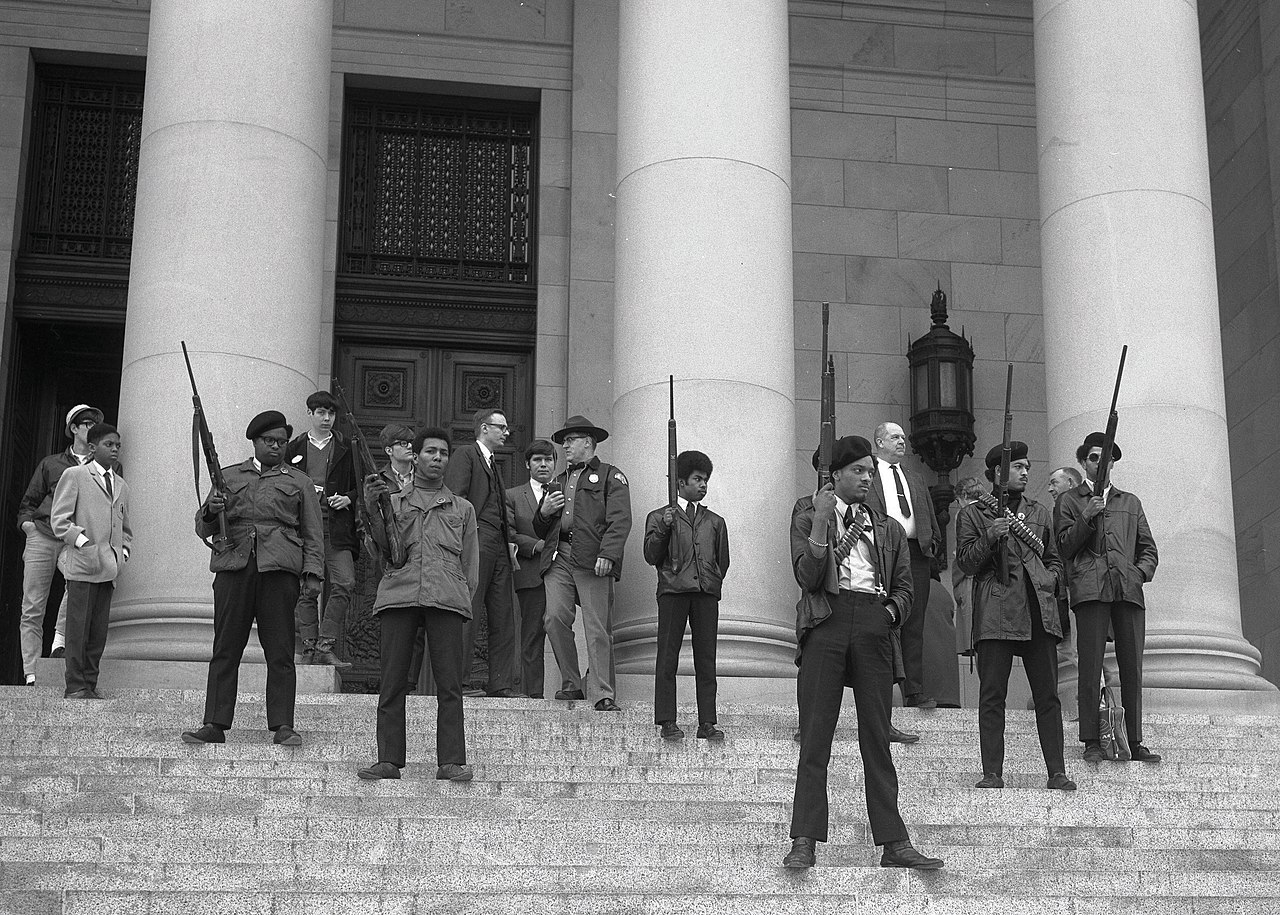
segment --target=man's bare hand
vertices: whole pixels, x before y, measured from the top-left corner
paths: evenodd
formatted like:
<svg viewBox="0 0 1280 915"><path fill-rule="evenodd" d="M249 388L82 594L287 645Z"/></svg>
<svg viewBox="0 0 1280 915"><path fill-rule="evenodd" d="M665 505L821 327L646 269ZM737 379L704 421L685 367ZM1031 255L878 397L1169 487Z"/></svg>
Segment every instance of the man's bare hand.
<svg viewBox="0 0 1280 915"><path fill-rule="evenodd" d="M303 593L308 597L314 598L320 595L322 588L322 579L314 573L304 573L301 582Z"/></svg>
<svg viewBox="0 0 1280 915"><path fill-rule="evenodd" d="M597 577L605 577L611 574L613 567L613 561L603 557L598 557L595 566L594 572Z"/></svg>
<svg viewBox="0 0 1280 915"><path fill-rule="evenodd" d="M547 493L538 512L545 518L550 518L564 507L565 503L564 493L557 491Z"/></svg>
<svg viewBox="0 0 1280 915"><path fill-rule="evenodd" d="M1105 499L1101 496L1093 496L1086 504L1084 508L1083 515L1086 520L1091 520L1105 510Z"/></svg>
<svg viewBox="0 0 1280 915"><path fill-rule="evenodd" d="M224 511L226 504L225 496L219 490L214 490L210 495L206 504L206 509L209 515L217 515Z"/></svg>
<svg viewBox="0 0 1280 915"><path fill-rule="evenodd" d="M994 538L998 540L1004 538L1008 535L1010 528L1010 522L1008 518L996 518L991 525L991 531Z"/></svg>

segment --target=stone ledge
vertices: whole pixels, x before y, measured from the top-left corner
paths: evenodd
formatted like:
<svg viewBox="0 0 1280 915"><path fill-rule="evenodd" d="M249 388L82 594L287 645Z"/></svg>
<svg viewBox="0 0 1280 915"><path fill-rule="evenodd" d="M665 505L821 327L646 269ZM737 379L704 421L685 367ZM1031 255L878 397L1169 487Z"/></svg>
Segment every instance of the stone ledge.
<svg viewBox="0 0 1280 915"><path fill-rule="evenodd" d="M104 658L101 664L99 683L100 690L109 696L119 691L146 689L150 690L171 688L203 691L207 681L209 663L198 661L131 660ZM297 694L341 693L341 681L336 669L328 665L297 666ZM37 661L37 692L62 695L65 687L65 665L62 659L42 658ZM238 690L240 694L265 692L266 664L245 662L239 668Z"/></svg>

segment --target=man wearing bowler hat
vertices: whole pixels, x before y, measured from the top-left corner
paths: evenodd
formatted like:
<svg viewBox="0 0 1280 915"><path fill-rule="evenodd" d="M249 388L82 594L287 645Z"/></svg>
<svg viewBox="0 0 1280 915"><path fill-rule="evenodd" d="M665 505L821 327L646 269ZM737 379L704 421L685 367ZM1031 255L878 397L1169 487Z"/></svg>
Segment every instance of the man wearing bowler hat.
<svg viewBox="0 0 1280 915"><path fill-rule="evenodd" d="M1058 496L1054 518L1058 547L1067 574L1071 607L1076 617L1079 676L1078 696L1080 732L1086 762L1104 761L1099 732L1099 694L1102 663L1109 629L1113 634L1128 739L1134 761L1157 763L1161 757L1142 745L1142 664L1145 639L1145 606L1142 585L1152 580L1158 563L1157 548L1139 498L1112 485L1108 474L1103 495L1095 496L1093 491L1106 438L1103 432L1090 433L1075 453L1086 481ZM1120 462L1121 449L1112 444L1111 462Z"/></svg>
<svg viewBox="0 0 1280 915"><path fill-rule="evenodd" d="M632 524L628 479L622 471L595 456L596 446L608 437L608 432L577 414L551 437L565 448L568 468L553 480L533 520L534 532L546 542L541 554L541 568L546 594L546 629L565 687L556 694L557 699L589 699L598 711L621 711L615 700L612 624L613 583L620 577L624 547ZM573 630L575 600L582 607L588 659L587 678L580 674Z"/></svg>
<svg viewBox="0 0 1280 915"><path fill-rule="evenodd" d="M254 458L222 469L226 491L213 490L195 516L196 533L205 541L219 531L219 514L225 514L229 547L212 552L209 569L214 573L214 640L208 678L203 726L181 734L184 743L225 743L224 732L231 727L235 708L240 661L255 619L267 664L266 701L268 726L277 745L296 746L303 741L293 728L296 685L294 658L294 610L301 587L311 598L319 594L324 572L324 537L318 497L306 472L292 468L282 460L293 431L282 413L271 411L258 414L247 426L246 437L253 443Z"/></svg>

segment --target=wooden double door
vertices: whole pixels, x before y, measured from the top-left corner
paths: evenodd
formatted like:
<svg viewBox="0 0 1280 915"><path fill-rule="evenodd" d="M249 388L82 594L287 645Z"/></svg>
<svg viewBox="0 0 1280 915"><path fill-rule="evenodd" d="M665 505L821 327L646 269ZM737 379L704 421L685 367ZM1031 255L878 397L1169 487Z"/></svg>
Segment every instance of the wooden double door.
<svg viewBox="0 0 1280 915"><path fill-rule="evenodd" d="M514 486L528 479L523 452L532 438L533 407L532 354L527 351L508 351L451 346L409 346L354 341L340 342L334 367L377 460L385 462L379 439L380 430L389 423L402 423L410 427L439 426L447 430L454 448L474 441L474 415L480 409L502 410L511 429L506 445L496 454L506 486ZM346 688L351 691L376 691L379 679L379 628L371 613L378 575L371 560L363 554L358 560L356 593L347 620L345 643L339 653L355 665L343 675ZM478 634L480 662L484 661L485 632Z"/></svg>

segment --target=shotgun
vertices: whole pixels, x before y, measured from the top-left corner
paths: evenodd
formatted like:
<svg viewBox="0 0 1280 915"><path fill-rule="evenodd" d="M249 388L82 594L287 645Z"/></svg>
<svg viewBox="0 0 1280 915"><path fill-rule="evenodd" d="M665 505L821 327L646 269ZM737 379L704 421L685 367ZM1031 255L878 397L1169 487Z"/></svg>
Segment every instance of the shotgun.
<svg viewBox="0 0 1280 915"><path fill-rule="evenodd" d="M226 487L214 441L200 398L185 341L180 341L193 394L192 452L193 456L193 467L197 499L202 501L200 494L200 458L202 450L211 483L212 493L225 494ZM226 511L217 514L219 531L211 540L204 541L216 555L232 549L233 545L228 535Z"/></svg>
<svg viewBox="0 0 1280 915"><path fill-rule="evenodd" d="M674 408L674 376L669 374L669 396L670 400L668 430L668 497L669 505L676 506L678 495L677 444L677 427Z"/></svg>
<svg viewBox="0 0 1280 915"><path fill-rule="evenodd" d="M1007 373L1003 442L1000 467L996 485L998 506L997 517L1004 518L1008 513L1008 483L1012 448L1011 443L1013 415L1011 408L1011 399L1013 376L1013 364L1009 362ZM1004 585L1009 585L1009 544L1007 535L1000 540L997 575L999 580Z"/></svg>
<svg viewBox="0 0 1280 915"><path fill-rule="evenodd" d="M829 316L830 304L824 301L822 315L822 341L820 427L818 490L832 481L830 468L835 440L835 394L834 363L828 349Z"/></svg>

